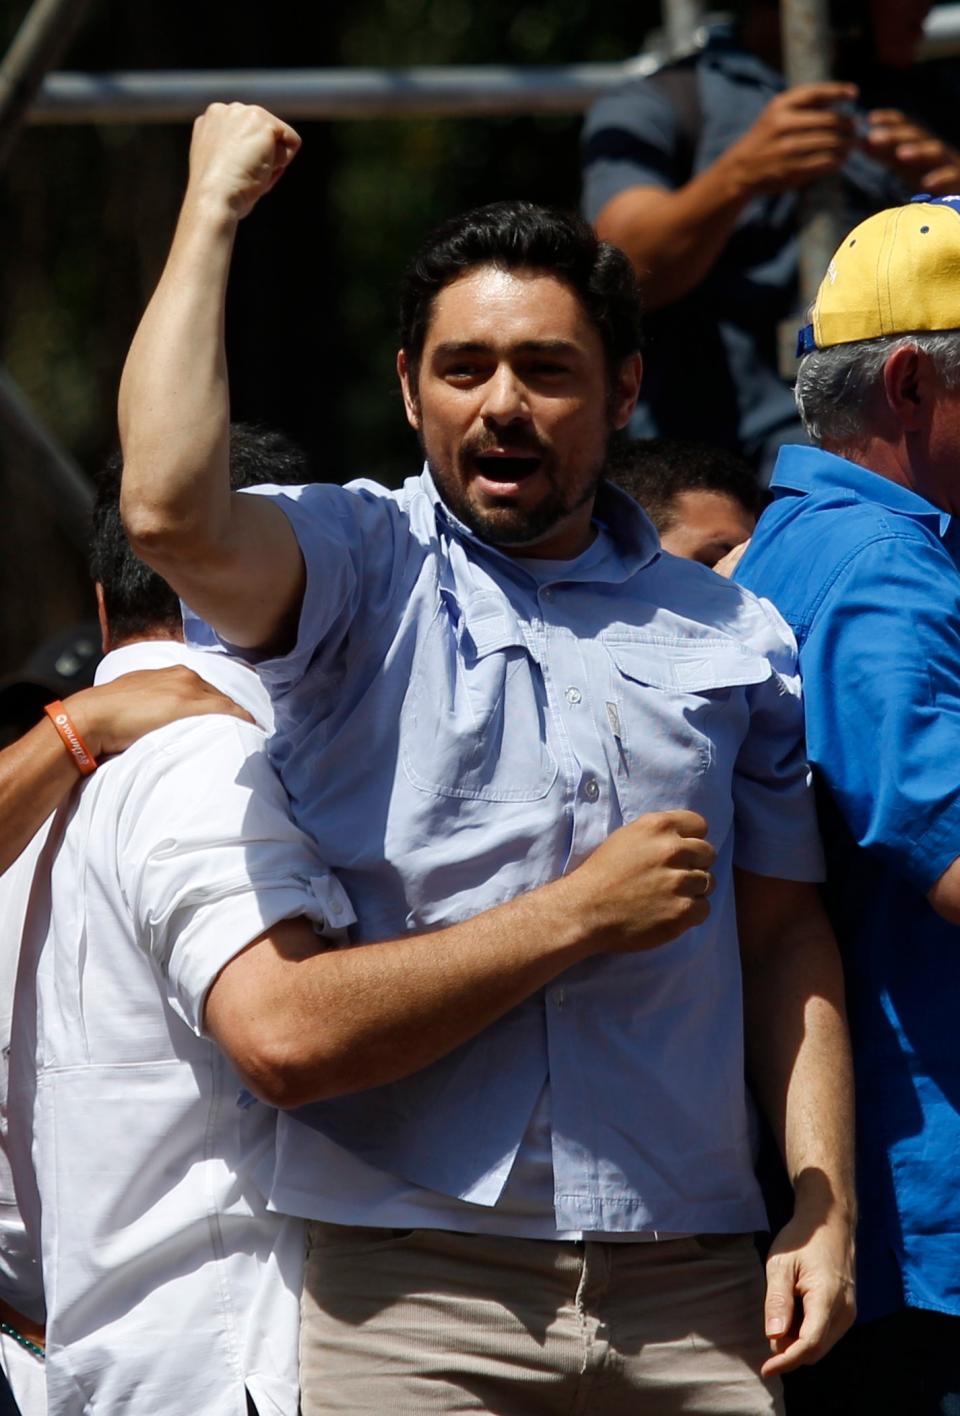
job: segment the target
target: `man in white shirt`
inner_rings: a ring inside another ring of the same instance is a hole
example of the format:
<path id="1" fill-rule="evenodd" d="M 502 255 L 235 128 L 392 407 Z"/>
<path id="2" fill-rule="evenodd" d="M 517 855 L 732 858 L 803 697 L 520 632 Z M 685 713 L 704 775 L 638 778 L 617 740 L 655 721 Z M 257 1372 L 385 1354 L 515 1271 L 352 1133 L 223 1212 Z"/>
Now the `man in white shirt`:
<path id="1" fill-rule="evenodd" d="M 39 1259 L 38 1207 L 32 1172 L 23 1149 L 29 1149 L 23 1116 L 14 1118 L 14 1139 L 19 1142 L 19 1157 L 15 1157 L 11 1143 L 8 1097 L 8 1062 L 18 960 L 18 946 L 32 874 L 44 835 L 40 832 L 12 868 L 0 877 L 0 1130 L 0 1350 L 0 1367 L 22 1416 L 42 1416 L 47 1411 L 43 1353 L 44 1306 Z M 8 1411 L 0 1393 L 0 1414 Z"/>
<path id="2" fill-rule="evenodd" d="M 49 715 L 0 753 L 0 955 L 0 1413 L 18 1409 L 20 1416 L 46 1416 L 47 1404 L 44 1364 L 44 1299 L 40 1265 L 39 1204 L 30 1156 L 31 1119 L 25 1108 L 8 1105 L 8 1061 L 14 1017 L 22 1002 L 16 988 L 21 933 L 37 861 L 47 833 L 41 828 L 79 779 L 76 767 Z M 233 700 L 181 665 L 124 675 L 121 679 L 71 693 L 62 705 L 94 757 L 115 755 L 146 734 L 179 719 L 213 713 L 249 717 Z M 244 433 L 245 455 L 263 457 L 255 439 Z"/>
<path id="3" fill-rule="evenodd" d="M 39 1251 L 39 1208 L 30 1158 L 29 1119 L 8 1107 L 8 1061 L 14 1012 L 18 1005 L 16 984 L 23 920 L 36 862 L 46 834 L 40 828 L 77 782 L 77 770 L 49 716 L 0 753 L 0 952 L 0 1368 L 22 1416 L 44 1416 L 47 1410 L 43 1360 L 44 1310 Z M 95 757 L 119 753 L 141 736 L 179 718 L 211 713 L 246 715 L 242 709 L 188 669 L 180 665 L 127 675 L 115 682 L 72 692 L 63 705 Z M 6 1416 L 5 1393 L 0 1385 L 0 1413 Z"/>
<path id="4" fill-rule="evenodd" d="M 34 1160 L 40 1190 L 51 1412 L 183 1414 L 294 1416 L 297 1409 L 296 1337 L 303 1248 L 299 1222 L 269 1214 L 251 1176 L 273 1150 L 273 1112 L 251 1100 L 242 1083 L 278 1104 L 312 1100 L 394 1079 L 437 1058 L 581 957 L 661 943 L 705 915 L 711 848 L 690 835 L 692 813 L 675 813 L 622 831 L 567 880 L 434 936 L 321 953 L 313 926 L 337 937 L 352 918 L 351 905 L 288 814 L 287 801 L 264 753 L 270 708 L 253 672 L 229 659 L 188 650 L 180 643 L 176 605 L 165 586 L 132 559 L 122 539 L 114 489 L 98 505 L 96 552 L 107 652 L 97 682 L 156 664 L 189 664 L 246 708 L 255 722 L 208 716 L 163 727 L 104 765 L 52 821 L 28 902 L 20 984 L 36 979 L 36 1077 Z M 386 970 L 394 982 L 387 990 L 368 986 Z M 16 1044 L 20 1060 L 32 1050 L 21 1033 Z M 30 1087 L 20 1066 L 16 1094 Z"/>
<path id="5" fill-rule="evenodd" d="M 270 1217 L 248 1178 L 251 1167 L 272 1144 L 273 1113 L 249 1099 L 240 1107 L 241 1080 L 201 1032 L 206 989 L 235 952 L 289 915 L 310 917 L 321 927 L 338 895 L 308 843 L 289 824 L 285 796 L 265 762 L 261 744 L 271 713 L 253 674 L 226 659 L 204 677 L 245 708 L 250 720 L 194 716 L 141 739 L 132 755 L 114 757 L 54 816 L 32 877 L 26 911 L 11 1092 L 16 1116 L 32 1086 L 27 1057 L 36 1056 L 33 1153 L 43 1215 L 42 1253 L 48 1312 L 46 1368 L 51 1411 L 119 1410 L 245 1412 L 250 1398 L 260 1412 L 293 1413 L 297 1407 L 297 1307 L 302 1244 L 299 1224 Z M 179 645 L 177 601 L 128 552 L 116 516 L 117 468 L 97 502 L 94 549 L 107 656 L 98 676 L 102 686 L 136 670 L 187 663 L 192 656 Z"/>

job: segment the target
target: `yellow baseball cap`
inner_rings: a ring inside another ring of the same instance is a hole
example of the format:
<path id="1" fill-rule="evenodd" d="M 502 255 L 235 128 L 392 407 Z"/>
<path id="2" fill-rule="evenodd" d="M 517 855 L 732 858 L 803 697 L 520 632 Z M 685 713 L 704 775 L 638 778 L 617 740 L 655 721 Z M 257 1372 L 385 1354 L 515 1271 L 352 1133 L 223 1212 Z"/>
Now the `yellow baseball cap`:
<path id="1" fill-rule="evenodd" d="M 960 329 L 960 194 L 936 198 L 921 194 L 906 205 L 876 213 L 852 230 L 837 249 L 820 286 L 812 311 L 812 321 L 798 333 L 798 357 L 815 349 L 891 335 L 926 331 Z"/>

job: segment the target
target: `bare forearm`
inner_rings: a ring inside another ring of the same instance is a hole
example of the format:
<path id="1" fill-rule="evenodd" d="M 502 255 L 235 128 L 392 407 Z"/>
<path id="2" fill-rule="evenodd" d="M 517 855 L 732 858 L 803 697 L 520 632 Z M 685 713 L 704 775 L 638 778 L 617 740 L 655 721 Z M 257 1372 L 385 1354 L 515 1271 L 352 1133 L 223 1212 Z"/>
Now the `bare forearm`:
<path id="1" fill-rule="evenodd" d="M 765 959 L 745 960 L 745 995 L 749 1072 L 755 1093 L 779 1140 L 794 1193 L 793 1215 L 773 1238 L 767 1260 L 764 1323 L 771 1353 L 762 1369 L 764 1376 L 778 1375 L 820 1358 L 846 1331 L 855 1316 L 854 1273 L 855 1196 L 854 1185 L 852 1080 L 839 959 L 833 938 L 824 918 L 807 919 L 798 911 L 794 926 L 787 925 Z"/>
<path id="2" fill-rule="evenodd" d="M 813 922 L 802 920 L 783 934 L 778 947 L 749 963 L 745 959 L 744 990 L 749 1075 L 755 1094 L 776 1135 L 799 1201 L 808 1188 L 849 1217 L 854 1213 L 853 1110 L 852 1070 L 843 996 L 843 979 L 837 947 L 824 917 Z"/>
<path id="3" fill-rule="evenodd" d="M 388 1082 L 428 1065 L 491 1024 L 568 967 L 593 954 L 643 951 L 668 942 L 705 919 L 710 909 L 706 896 L 715 853 L 707 838 L 707 821 L 693 812 L 679 810 L 645 815 L 618 829 L 571 874 L 459 924 L 427 934 L 318 954 L 318 937 L 304 920 L 290 920 L 273 928 L 236 956 L 213 982 L 206 1002 L 205 1026 L 246 1077 L 254 1092 L 277 1105 L 288 1106 Z"/>
<path id="4" fill-rule="evenodd" d="M 746 203 L 759 193 L 794 190 L 838 170 L 851 144 L 852 123 L 837 107 L 856 98 L 858 90 L 850 84 L 829 82 L 797 86 L 771 98 L 751 126 L 712 163 L 675 192 L 640 186 L 617 196 L 601 213 L 596 226 L 601 236 L 626 250 L 636 268 L 650 308 L 658 308 L 679 299 L 702 281 L 722 252 Z"/>
<path id="5" fill-rule="evenodd" d="M 124 459 L 121 510 L 133 547 L 188 603 L 226 638 L 240 646 L 278 651 L 288 647 L 304 587 L 303 561 L 284 513 L 266 501 L 231 494 L 229 458 L 229 393 L 224 341 L 225 295 L 237 224 L 281 174 L 300 141 L 291 129 L 262 109 L 214 104 L 194 127 L 189 184 L 167 264 L 133 342 L 121 382 L 119 413 Z"/>
<path id="6" fill-rule="evenodd" d="M 134 672 L 111 682 L 79 691 L 64 700 L 64 708 L 94 760 L 120 752 L 143 735 L 178 719 L 212 713 L 236 716 L 250 721 L 249 714 L 187 668 L 179 666 Z M 77 768 L 52 723 L 47 718 L 0 754 L 0 871 L 9 867 L 50 814 L 55 811 L 79 779 Z"/>
<path id="7" fill-rule="evenodd" d="M 610 201 L 597 218 L 597 232 L 602 238 L 622 248 L 630 258 L 640 280 L 647 309 L 656 309 L 675 302 L 702 282 L 724 250 L 750 194 L 740 174 L 725 155 L 674 193 L 651 187 L 629 189 Z"/>
<path id="8" fill-rule="evenodd" d="M 58 808 L 81 778 L 73 759 L 52 722 L 45 716 L 36 726 L 0 753 L 0 872 L 9 868 L 50 815 Z M 102 688 L 81 690 L 65 700 L 63 706 L 86 747 L 95 760 L 101 755 L 104 743 L 103 724 L 104 710 L 110 712 L 105 700 L 110 691 Z"/>
<path id="9" fill-rule="evenodd" d="M 45 719 L 19 740 L 0 752 L 0 871 L 8 869 L 49 816 L 60 804 L 78 780 L 78 773 L 52 723 Z"/>
<path id="10" fill-rule="evenodd" d="M 124 457 L 122 507 L 126 525 L 141 554 L 164 570 L 172 556 L 187 555 L 192 549 L 207 552 L 226 536 L 230 517 L 228 450 L 229 400 L 223 330 L 225 293 L 237 222 L 224 203 L 200 195 L 185 202 L 167 264 L 130 348 L 120 387 L 119 418 Z"/>
<path id="11" fill-rule="evenodd" d="M 929 890 L 927 897 L 933 909 L 950 923 L 955 925 L 960 924 L 960 858 L 956 858 L 952 862 Z"/>
<path id="12" fill-rule="evenodd" d="M 771 1348 L 761 1374 L 772 1376 L 820 1358 L 851 1324 L 855 1315 L 853 1254 L 856 1205 L 854 1189 L 852 1076 L 839 953 L 816 887 L 737 872 L 737 907 L 743 969 L 748 1072 L 757 1098 L 779 1141 L 794 1192 L 794 1215 L 773 1238 L 766 1264 L 765 1331 Z"/>
<path id="13" fill-rule="evenodd" d="M 589 918 L 577 908 L 567 881 L 560 881 L 469 920 L 430 934 L 305 955 L 304 922 L 290 922 L 271 931 L 263 973 L 225 1001 L 212 994 L 207 1009 L 207 1026 L 237 1063 L 255 1092 L 275 1105 L 289 1107 L 387 1083 L 426 1067 L 497 1020 L 592 950 L 596 936 Z M 253 1026 L 259 1042 L 238 1057 L 230 1040 Z M 234 1008 L 247 1006 L 252 1016 L 238 1029 Z"/>

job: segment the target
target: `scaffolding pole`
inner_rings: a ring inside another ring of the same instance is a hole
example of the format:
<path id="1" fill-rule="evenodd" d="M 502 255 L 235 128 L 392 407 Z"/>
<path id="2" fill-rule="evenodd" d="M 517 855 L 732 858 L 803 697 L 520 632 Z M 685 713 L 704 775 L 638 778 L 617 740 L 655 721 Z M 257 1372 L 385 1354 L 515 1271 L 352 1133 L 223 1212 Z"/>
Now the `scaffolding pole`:
<path id="1" fill-rule="evenodd" d="M 0 366 L 0 442 L 8 451 L 8 460 L 21 475 L 36 475 L 44 484 L 56 519 L 71 542 L 84 553 L 88 545 L 89 519 L 93 501 L 93 493 L 89 482 L 73 459 L 60 447 L 30 406 L 16 384 Z"/>
<path id="2" fill-rule="evenodd" d="M 16 142 L 20 128 L 45 77 L 62 56 L 77 30 L 90 0 L 34 0 L 0 67 L 0 169 L 4 166 Z"/>
<path id="3" fill-rule="evenodd" d="M 46 485 L 55 514 L 69 540 L 85 552 L 93 493 L 81 470 L 38 418 L 12 378 L 0 364 L 0 439 L 9 449 L 18 469 L 35 473 Z M 12 152 L 32 102 L 51 67 L 58 61 L 76 32 L 90 0 L 34 0 L 0 67 L 0 171 Z"/>
<path id="4" fill-rule="evenodd" d="M 804 312 L 813 301 L 822 279 L 843 234 L 842 191 L 839 177 L 833 177 L 816 183 L 801 192 L 799 198 L 800 224 L 800 288 L 801 306 Z M 832 35 L 828 0 L 781 0 L 781 27 L 786 81 L 791 86 L 825 81 L 831 78 Z"/>
<path id="5" fill-rule="evenodd" d="M 209 103 L 238 101 L 260 105 L 293 121 L 400 118 L 431 116 L 482 116 L 529 113 L 580 113 L 608 89 L 628 79 L 649 74 L 663 61 L 660 55 L 645 54 L 624 63 L 534 67 L 508 66 L 430 66 L 399 70 L 362 69 L 133 71 L 99 74 L 61 72 L 48 77 L 28 116 L 32 124 L 161 123 L 192 121 Z"/>
<path id="6" fill-rule="evenodd" d="M 698 34 L 703 22 L 704 6 L 701 0 L 663 0 L 663 24 L 667 50 L 670 55 L 681 55 L 690 53 L 697 46 Z"/>
<path id="7" fill-rule="evenodd" d="M 142 71 L 99 73 L 58 72 L 47 75 L 27 115 L 28 123 L 43 125 L 150 123 L 191 122 L 209 103 L 237 101 L 259 104 L 293 121 L 398 119 L 429 116 L 481 117 L 544 113 L 573 114 L 585 111 L 603 93 L 632 78 L 649 76 L 669 57 L 665 35 L 660 45 L 625 62 L 546 66 L 426 66 L 401 69 L 338 69 Z M 960 54 L 960 3 L 937 6 L 927 19 L 921 57 Z M 664 24 L 688 51 L 697 44 L 701 0 L 664 0 Z M 825 49 L 817 55 L 815 38 L 812 53 L 824 70 Z"/>

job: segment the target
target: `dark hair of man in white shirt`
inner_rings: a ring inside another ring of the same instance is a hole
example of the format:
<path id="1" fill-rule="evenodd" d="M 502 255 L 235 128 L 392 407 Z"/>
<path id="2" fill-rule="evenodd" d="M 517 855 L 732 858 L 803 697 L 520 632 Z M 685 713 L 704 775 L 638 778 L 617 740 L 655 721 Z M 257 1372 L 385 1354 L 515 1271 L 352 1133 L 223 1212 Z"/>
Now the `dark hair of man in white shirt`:
<path id="1" fill-rule="evenodd" d="M 163 579 L 135 555 L 130 546 L 120 517 L 120 488 L 123 465 L 120 453 L 112 454 L 97 478 L 90 547 L 90 568 L 93 579 L 101 588 L 103 611 L 110 628 L 110 639 L 114 645 L 137 638 L 182 638 L 180 600 Z M 230 430 L 230 464 L 232 489 L 239 490 L 266 483 L 294 486 L 314 480 L 305 451 L 285 434 L 249 424 L 233 423 Z"/>

